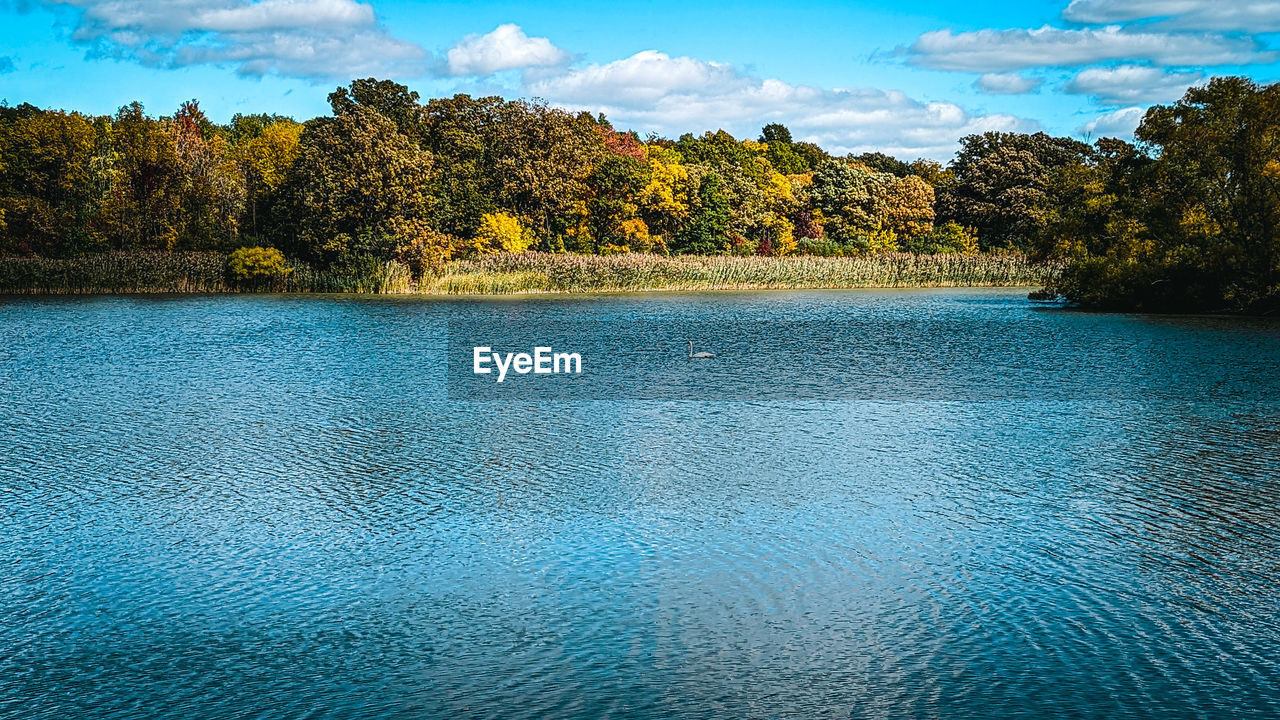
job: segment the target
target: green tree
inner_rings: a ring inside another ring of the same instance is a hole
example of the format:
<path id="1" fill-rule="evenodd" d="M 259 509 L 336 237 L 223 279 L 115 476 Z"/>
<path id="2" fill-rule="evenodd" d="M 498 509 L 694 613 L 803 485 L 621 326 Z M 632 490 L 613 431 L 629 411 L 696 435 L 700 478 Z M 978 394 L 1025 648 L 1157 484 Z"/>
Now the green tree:
<path id="1" fill-rule="evenodd" d="M 639 196 L 648 185 L 650 178 L 650 169 L 647 163 L 626 155 L 610 155 L 601 161 L 585 181 L 589 193 L 586 207 L 594 246 L 591 251 L 598 252 L 603 245 L 629 246 L 629 242 L 638 239 L 633 225 L 627 222 L 638 218 L 639 210 Z M 647 226 L 643 237 L 648 238 Z M 649 248 L 633 248 L 639 250 Z"/>
<path id="2" fill-rule="evenodd" d="M 1088 145 L 1066 138 L 1055 138 L 1043 133 L 1029 134 L 990 132 L 980 135 L 971 135 L 961 139 L 961 149 L 949 168 L 955 179 L 938 187 L 937 209 L 939 220 L 956 222 L 963 226 L 976 228 L 982 249 L 1001 248 L 1029 249 L 1045 223 L 1048 211 L 1058 201 L 1050 195 L 1050 178 L 1057 169 L 1087 160 L 1091 152 Z"/>
<path id="3" fill-rule="evenodd" d="M 850 159 L 871 169 L 879 172 L 891 174 L 900 178 L 905 177 L 912 174 L 911 167 L 908 163 L 880 152 L 871 152 L 855 156 L 849 155 Z"/>
<path id="4" fill-rule="evenodd" d="M 871 237 L 882 230 L 885 217 L 882 200 L 887 194 L 895 179 L 892 175 L 874 171 L 864 165 L 842 160 L 831 160 L 824 163 L 815 171 L 809 191 L 810 202 L 822 215 L 825 235 L 831 240 L 844 246 L 869 248 Z"/>
<path id="5" fill-rule="evenodd" d="M 354 80 L 346 87 L 339 87 L 327 97 L 335 116 L 354 114 L 362 110 L 370 110 L 380 114 L 395 124 L 399 132 L 416 140 L 422 131 L 422 107 L 418 104 L 419 94 L 403 85 L 392 81 L 368 78 Z"/>
<path id="6" fill-rule="evenodd" d="M 1113 141 L 1099 148 L 1103 160 L 1067 174 L 1060 180 L 1067 191 L 1055 215 L 1054 233 L 1043 244 L 1045 254 L 1065 255 L 1072 261 L 1051 287 L 1069 298 L 1090 306 L 1161 311 L 1216 310 L 1271 312 L 1280 307 L 1280 85 L 1260 86 L 1244 78 L 1215 78 L 1207 86 L 1190 88 L 1179 102 L 1149 109 L 1134 136 L 1141 143 L 1140 152 Z M 1067 239 L 1072 232 L 1083 239 Z"/>
<path id="7" fill-rule="evenodd" d="M 431 155 L 401 133 L 390 119 L 373 110 L 359 109 L 330 118 L 323 118 L 307 123 L 299 140 L 298 157 L 290 169 L 283 191 L 287 213 L 280 219 L 284 226 L 278 229 L 282 246 L 301 256 L 330 261 L 345 253 L 365 254 L 388 260 L 399 248 L 395 233 L 396 224 L 429 219 L 433 202 L 427 193 L 434 182 Z"/>
<path id="8" fill-rule="evenodd" d="M 786 126 L 778 123 L 772 123 L 763 127 L 759 141 L 768 144 L 768 151 L 767 156 L 774 169 L 785 175 L 798 174 L 806 172 L 811 169 L 806 157 L 796 152 L 793 146 L 792 134 Z"/>
<path id="9" fill-rule="evenodd" d="M 731 225 L 731 216 L 729 199 L 723 191 L 719 177 L 713 172 L 701 177 L 698 186 L 695 205 L 691 210 L 690 222 L 676 233 L 671 248 L 674 252 L 688 254 L 722 254 L 728 251 L 730 244 L 729 232 Z"/>

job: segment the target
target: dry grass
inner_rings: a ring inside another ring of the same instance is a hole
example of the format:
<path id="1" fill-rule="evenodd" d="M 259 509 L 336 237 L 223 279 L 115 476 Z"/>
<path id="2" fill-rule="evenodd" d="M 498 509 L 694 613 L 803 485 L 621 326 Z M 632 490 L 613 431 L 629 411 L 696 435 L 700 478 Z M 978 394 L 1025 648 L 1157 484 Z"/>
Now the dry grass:
<path id="1" fill-rule="evenodd" d="M 1032 263 L 1020 254 L 984 255 L 916 255 L 900 253 L 838 258 L 803 256 L 783 258 L 712 256 L 664 256 L 636 254 L 605 256 L 559 255 L 529 253 L 517 255 L 499 255 L 447 263 L 440 277 L 424 279 L 419 292 L 447 294 L 498 294 L 552 292 L 620 292 L 662 290 L 713 290 L 999 286 L 1040 286 L 1056 269 Z"/>

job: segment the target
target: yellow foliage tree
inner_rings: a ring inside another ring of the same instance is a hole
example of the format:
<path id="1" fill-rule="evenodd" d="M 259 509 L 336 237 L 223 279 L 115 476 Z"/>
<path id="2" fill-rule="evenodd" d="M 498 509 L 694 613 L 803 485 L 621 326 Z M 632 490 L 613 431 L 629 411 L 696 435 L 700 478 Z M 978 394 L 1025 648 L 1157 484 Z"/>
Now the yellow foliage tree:
<path id="1" fill-rule="evenodd" d="M 533 235 L 523 227 L 517 218 L 504 212 L 484 214 L 481 218 L 480 227 L 471 244 L 471 249 L 477 254 L 520 253 L 525 252 L 533 244 Z"/>
<path id="2" fill-rule="evenodd" d="M 666 242 L 690 217 L 690 193 L 695 185 L 691 180 L 688 170 L 680 161 L 678 154 L 666 148 L 653 147 L 649 149 L 650 180 L 639 196 L 639 208 L 646 221 L 647 232 L 660 240 L 665 248 Z"/>
<path id="3" fill-rule="evenodd" d="M 888 184 L 881 199 L 883 216 L 882 229 L 906 238 L 922 236 L 932 232 L 935 217 L 934 208 L 934 190 L 928 183 L 916 176 L 906 176 Z"/>
<path id="4" fill-rule="evenodd" d="M 266 191 L 275 191 L 284 180 L 289 168 L 297 157 L 299 142 L 303 126 L 290 120 L 277 120 L 263 128 L 261 133 L 238 146 L 239 163 L 249 183 Z"/>
<path id="5" fill-rule="evenodd" d="M 621 223 L 617 232 L 626 242 L 624 246 L 628 251 L 649 252 L 655 251 L 660 252 L 666 252 L 666 244 L 660 236 L 655 237 L 650 235 L 649 230 L 645 222 L 639 218 L 632 218 Z"/>

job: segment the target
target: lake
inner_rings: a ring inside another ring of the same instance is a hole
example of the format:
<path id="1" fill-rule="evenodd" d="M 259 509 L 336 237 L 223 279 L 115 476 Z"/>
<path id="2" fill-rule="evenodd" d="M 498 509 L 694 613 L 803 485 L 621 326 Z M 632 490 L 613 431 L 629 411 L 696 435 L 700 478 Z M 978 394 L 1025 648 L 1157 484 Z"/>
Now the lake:
<path id="1" fill-rule="evenodd" d="M 1280 703 L 1280 321 L 1084 313 L 1029 304 L 1022 289 L 673 294 L 473 300 L 305 296 L 0 299 L 0 696 L 0 718 L 1041 718 L 1277 718 Z M 514 351 L 545 345 L 582 354 L 583 374 L 492 377 L 470 373 L 473 347 L 479 343 Z M 718 357 L 690 361 L 686 341 Z"/>

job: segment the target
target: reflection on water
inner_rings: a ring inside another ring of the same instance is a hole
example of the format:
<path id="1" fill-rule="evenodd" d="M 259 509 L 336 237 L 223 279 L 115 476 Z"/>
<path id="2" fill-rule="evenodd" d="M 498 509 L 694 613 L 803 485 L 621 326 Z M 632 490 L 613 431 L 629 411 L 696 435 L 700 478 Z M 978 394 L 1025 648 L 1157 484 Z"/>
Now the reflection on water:
<path id="1" fill-rule="evenodd" d="M 0 717 L 27 718 L 729 718 L 891 718 L 898 717 L 1271 718 L 1280 715 L 1280 323 L 1206 318 L 1143 318 L 1035 309 L 1006 291 L 859 292 L 472 301 L 273 297 L 0 300 L 0 575 Z M 590 361 L 619 370 L 541 394 L 475 395 L 444 370 L 465 332 L 496 325 L 512 336 L 553 327 Z M 707 364 L 682 361 L 686 338 L 720 356 Z"/>

